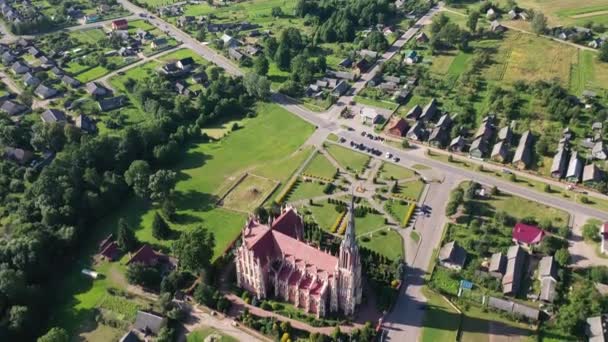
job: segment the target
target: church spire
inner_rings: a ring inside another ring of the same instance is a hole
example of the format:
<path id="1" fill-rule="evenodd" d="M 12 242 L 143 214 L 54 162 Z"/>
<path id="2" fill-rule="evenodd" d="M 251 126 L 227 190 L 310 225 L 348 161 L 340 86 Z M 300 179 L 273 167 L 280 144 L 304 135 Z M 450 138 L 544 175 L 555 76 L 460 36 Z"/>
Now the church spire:
<path id="1" fill-rule="evenodd" d="M 348 220 L 344 238 L 341 244 L 345 247 L 350 248 L 354 247 L 356 243 L 355 238 L 355 226 L 354 203 L 354 197 L 352 195 L 348 210 Z"/>

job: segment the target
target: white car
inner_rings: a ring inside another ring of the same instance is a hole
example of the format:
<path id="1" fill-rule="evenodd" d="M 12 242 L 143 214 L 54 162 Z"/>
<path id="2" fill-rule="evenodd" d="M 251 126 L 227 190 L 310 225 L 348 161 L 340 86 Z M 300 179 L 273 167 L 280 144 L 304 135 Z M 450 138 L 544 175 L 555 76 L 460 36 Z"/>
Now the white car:
<path id="1" fill-rule="evenodd" d="M 391 159 L 392 158 L 392 154 L 388 152 L 385 154 L 386 159 Z"/>

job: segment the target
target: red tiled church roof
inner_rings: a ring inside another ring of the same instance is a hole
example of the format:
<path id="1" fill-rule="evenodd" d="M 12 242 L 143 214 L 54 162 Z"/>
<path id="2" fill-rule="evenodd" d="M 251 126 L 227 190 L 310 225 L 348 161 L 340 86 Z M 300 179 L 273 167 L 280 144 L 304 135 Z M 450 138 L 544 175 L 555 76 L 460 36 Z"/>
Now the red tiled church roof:
<path id="1" fill-rule="evenodd" d="M 518 223 L 513 227 L 512 237 L 519 242 L 529 244 L 533 244 L 540 243 L 545 236 L 545 232 L 541 229 L 535 226 L 522 223 Z"/>
<path id="2" fill-rule="evenodd" d="M 308 269 L 312 267 L 319 273 L 326 272 L 332 274 L 338 262 L 338 258 L 296 239 L 295 226 L 303 224 L 294 209 L 289 209 L 272 223 L 272 229 L 265 225 L 251 220 L 244 232 L 245 247 L 253 252 L 263 265 L 271 259 L 278 258 L 290 259 L 301 267 Z M 281 273 L 280 276 L 286 276 Z"/>

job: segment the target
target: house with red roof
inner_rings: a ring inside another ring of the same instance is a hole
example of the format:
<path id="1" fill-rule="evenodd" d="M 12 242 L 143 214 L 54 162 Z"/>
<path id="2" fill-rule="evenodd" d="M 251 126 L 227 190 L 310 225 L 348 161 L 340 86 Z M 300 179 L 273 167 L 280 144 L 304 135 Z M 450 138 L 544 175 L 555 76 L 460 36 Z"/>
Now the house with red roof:
<path id="1" fill-rule="evenodd" d="M 329 312 L 341 312 L 348 316 L 354 314 L 356 305 L 360 304 L 362 299 L 361 264 L 359 252 L 354 230 L 354 205 L 352 202 L 349 211 L 350 217 L 344 237 L 340 246 L 339 255 L 335 256 L 310 245 L 303 241 L 303 219 L 293 207 L 284 208 L 280 216 L 267 224 L 260 223 L 258 218 L 252 217 L 248 219 L 242 232 L 242 245 L 236 250 L 235 259 L 238 286 L 251 292 L 259 299 L 274 296 L 319 317 L 324 316 Z"/>
<path id="2" fill-rule="evenodd" d="M 402 137 L 407 133 L 409 127 L 407 123 L 404 119 L 400 117 L 392 122 L 387 130 L 388 130 L 388 133 L 395 136 Z"/>
<path id="3" fill-rule="evenodd" d="M 512 232 L 512 236 L 513 242 L 528 248 L 532 246 L 540 244 L 540 243 L 546 234 L 543 230 L 536 226 L 522 223 L 520 222 L 515 225 Z"/>
<path id="4" fill-rule="evenodd" d="M 113 31 L 122 30 L 127 30 L 128 28 L 128 21 L 125 19 L 120 19 L 112 21 L 111 26 L 111 27 Z"/>
<path id="5" fill-rule="evenodd" d="M 601 238 L 601 252 L 604 254 L 608 254 L 608 222 L 605 222 L 602 226 L 602 228 L 600 232 Z"/>
<path id="6" fill-rule="evenodd" d="M 119 251 L 118 245 L 113 239 L 113 235 L 111 234 L 105 238 L 100 244 L 98 249 L 100 257 L 105 260 L 114 261 L 118 258 L 120 250 Z"/>
<path id="7" fill-rule="evenodd" d="M 176 261 L 168 256 L 160 252 L 154 250 L 150 245 L 144 244 L 141 248 L 131 255 L 130 259 L 128 260 L 126 264 L 129 265 L 137 263 L 152 267 L 157 266 L 161 266 L 163 269 L 168 270 L 175 268 L 176 264 Z"/>

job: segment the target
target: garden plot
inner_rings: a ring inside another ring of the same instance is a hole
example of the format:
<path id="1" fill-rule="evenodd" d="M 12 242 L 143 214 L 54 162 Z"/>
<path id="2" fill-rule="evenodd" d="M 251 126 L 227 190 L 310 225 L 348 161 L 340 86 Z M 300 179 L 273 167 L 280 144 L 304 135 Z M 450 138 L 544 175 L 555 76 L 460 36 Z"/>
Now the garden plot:
<path id="1" fill-rule="evenodd" d="M 249 213 L 261 205 L 264 201 L 274 190 L 278 185 L 277 181 L 247 173 L 240 178 L 237 182 L 223 197 L 219 202 L 221 206 L 227 209 Z"/>

